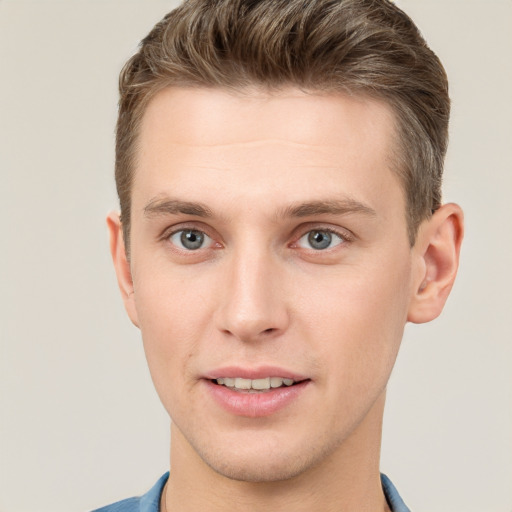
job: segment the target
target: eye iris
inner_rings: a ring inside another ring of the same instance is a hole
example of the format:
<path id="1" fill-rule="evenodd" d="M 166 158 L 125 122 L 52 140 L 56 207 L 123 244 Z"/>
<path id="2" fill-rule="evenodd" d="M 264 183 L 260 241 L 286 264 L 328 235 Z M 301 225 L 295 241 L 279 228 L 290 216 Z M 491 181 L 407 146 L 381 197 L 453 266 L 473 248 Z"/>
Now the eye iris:
<path id="1" fill-rule="evenodd" d="M 324 249 L 328 247 L 331 243 L 332 239 L 332 235 L 328 232 L 324 231 L 311 231 L 308 236 L 308 241 L 312 248 L 318 250 Z"/>
<path id="2" fill-rule="evenodd" d="M 199 249 L 202 245 L 204 241 L 204 236 L 201 232 L 193 230 L 189 230 L 181 232 L 180 241 L 184 247 L 190 250 L 194 250 Z"/>

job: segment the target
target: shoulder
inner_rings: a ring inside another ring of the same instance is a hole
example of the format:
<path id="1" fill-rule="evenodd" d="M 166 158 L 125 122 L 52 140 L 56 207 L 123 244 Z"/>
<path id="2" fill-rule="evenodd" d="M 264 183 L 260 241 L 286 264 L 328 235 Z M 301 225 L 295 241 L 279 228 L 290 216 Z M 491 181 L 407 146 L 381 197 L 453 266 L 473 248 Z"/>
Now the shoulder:
<path id="1" fill-rule="evenodd" d="M 93 511 L 94 512 L 140 512 L 140 497 L 133 497 L 100 508 Z"/>
<path id="2" fill-rule="evenodd" d="M 167 473 L 162 476 L 148 492 L 142 496 L 125 499 L 95 510 L 91 512 L 159 512 L 159 507 L 160 497 L 164 486 L 170 473 Z"/>
<path id="3" fill-rule="evenodd" d="M 392 512 L 410 512 L 410 509 L 406 505 L 399 494 L 397 490 L 391 481 L 386 475 L 381 473 L 381 482 L 384 493 L 389 506 Z"/>

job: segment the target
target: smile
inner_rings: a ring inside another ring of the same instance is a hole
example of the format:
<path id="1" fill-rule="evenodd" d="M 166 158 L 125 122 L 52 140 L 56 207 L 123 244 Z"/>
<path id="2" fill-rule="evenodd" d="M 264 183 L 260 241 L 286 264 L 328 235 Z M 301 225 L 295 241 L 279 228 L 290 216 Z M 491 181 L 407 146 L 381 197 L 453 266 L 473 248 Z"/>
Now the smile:
<path id="1" fill-rule="evenodd" d="M 230 378 L 232 377 L 225 377 L 221 378 L 218 378 L 214 380 L 217 384 L 236 391 L 254 393 L 266 392 L 272 389 L 280 388 L 284 386 L 289 387 L 296 383 L 293 379 L 281 377 L 270 377 L 255 379 L 248 379 L 240 377 Z"/>
<path id="2" fill-rule="evenodd" d="M 202 380 L 213 402 L 232 415 L 254 418 L 270 416 L 277 413 L 282 409 L 290 407 L 299 400 L 306 393 L 312 382 L 309 378 L 304 379 L 299 377 L 292 379 L 288 377 L 261 377 L 253 379 L 244 377 L 216 377 Z"/>

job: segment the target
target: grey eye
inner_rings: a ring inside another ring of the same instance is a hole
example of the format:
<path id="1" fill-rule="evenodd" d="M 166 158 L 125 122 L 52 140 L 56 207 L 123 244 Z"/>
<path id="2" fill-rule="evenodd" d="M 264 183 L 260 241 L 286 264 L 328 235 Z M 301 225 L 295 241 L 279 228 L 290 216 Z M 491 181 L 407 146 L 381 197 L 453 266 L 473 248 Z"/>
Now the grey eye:
<path id="1" fill-rule="evenodd" d="M 322 250 L 334 247 L 338 245 L 343 242 L 343 238 L 336 234 L 326 230 L 312 230 L 307 233 L 300 238 L 298 242 L 299 246 L 304 248 L 318 250 Z"/>
<path id="2" fill-rule="evenodd" d="M 170 240 L 173 244 L 182 249 L 193 251 L 202 248 L 206 242 L 211 242 L 211 238 L 201 231 L 189 229 L 187 230 L 182 230 L 178 231 L 171 235 Z"/>
<path id="3" fill-rule="evenodd" d="M 317 231 L 311 231 L 308 235 L 308 242 L 312 248 L 319 250 L 326 249 L 331 243 L 332 238 L 331 233 L 327 232 Z"/>

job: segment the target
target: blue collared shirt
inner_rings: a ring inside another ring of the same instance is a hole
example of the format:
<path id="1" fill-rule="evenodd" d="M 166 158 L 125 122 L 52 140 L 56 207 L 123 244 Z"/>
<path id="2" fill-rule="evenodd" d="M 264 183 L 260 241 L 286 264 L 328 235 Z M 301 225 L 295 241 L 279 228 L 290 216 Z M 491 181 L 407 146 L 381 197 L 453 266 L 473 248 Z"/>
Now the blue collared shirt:
<path id="1" fill-rule="evenodd" d="M 159 506 L 161 494 L 170 473 L 166 472 L 147 493 L 140 497 L 135 497 L 123 500 L 105 507 L 98 509 L 92 512 L 160 512 Z M 381 474 L 381 482 L 384 493 L 389 506 L 393 512 L 410 512 L 410 509 L 405 505 L 398 492 L 390 480 L 386 475 Z"/>

